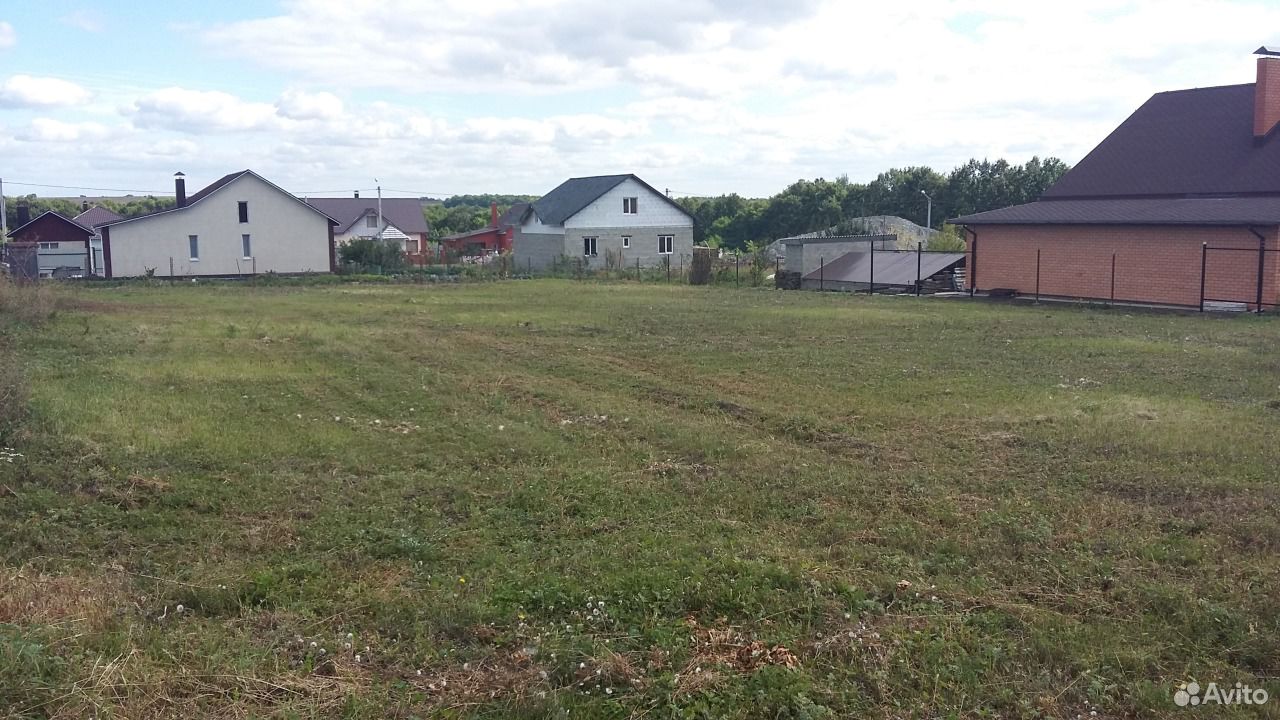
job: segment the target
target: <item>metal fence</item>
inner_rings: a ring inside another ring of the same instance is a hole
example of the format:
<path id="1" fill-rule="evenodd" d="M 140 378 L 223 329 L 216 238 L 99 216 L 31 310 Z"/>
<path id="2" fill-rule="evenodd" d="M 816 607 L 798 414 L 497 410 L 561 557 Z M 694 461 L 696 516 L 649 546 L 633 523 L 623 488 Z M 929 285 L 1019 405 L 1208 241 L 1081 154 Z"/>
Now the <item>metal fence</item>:
<path id="1" fill-rule="evenodd" d="M 1083 258 L 1072 248 L 1038 248 L 1033 253 L 1006 254 L 994 260 L 985 257 L 970 270 L 969 295 L 1025 297 L 1036 300 L 1065 300 L 1082 302 L 1180 308 L 1203 311 L 1228 305 L 1257 312 L 1280 306 L 1276 299 L 1280 289 L 1280 249 L 1268 248 L 1262 242 L 1254 247 L 1212 245 L 1206 242 L 1196 250 L 1156 257 L 1134 252 L 1115 252 Z"/>

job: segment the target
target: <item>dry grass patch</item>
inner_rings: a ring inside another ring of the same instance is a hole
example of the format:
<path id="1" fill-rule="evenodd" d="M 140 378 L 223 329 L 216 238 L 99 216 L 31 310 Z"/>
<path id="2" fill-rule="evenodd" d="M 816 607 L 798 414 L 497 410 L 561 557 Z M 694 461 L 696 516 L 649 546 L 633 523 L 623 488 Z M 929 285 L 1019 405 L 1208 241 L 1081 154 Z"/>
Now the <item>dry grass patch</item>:
<path id="1" fill-rule="evenodd" d="M 70 574 L 54 575 L 22 569 L 8 568 L 0 571 L 0 623 L 29 626 L 75 624 L 80 632 L 99 632 L 109 627 L 120 614 L 136 606 L 126 581 L 122 577 L 106 574 Z"/>

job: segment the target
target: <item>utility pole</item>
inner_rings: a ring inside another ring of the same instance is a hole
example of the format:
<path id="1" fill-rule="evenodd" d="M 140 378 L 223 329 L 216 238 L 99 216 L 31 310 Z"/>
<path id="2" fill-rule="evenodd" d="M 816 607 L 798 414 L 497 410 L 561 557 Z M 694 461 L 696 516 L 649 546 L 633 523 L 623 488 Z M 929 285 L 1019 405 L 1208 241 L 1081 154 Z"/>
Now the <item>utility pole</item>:
<path id="1" fill-rule="evenodd" d="M 7 242 L 7 210 L 6 203 L 3 191 L 3 181 L 0 177 L 0 244 Z"/>
<path id="2" fill-rule="evenodd" d="M 921 195 L 925 196 L 928 202 L 927 209 L 927 215 L 926 228 L 932 229 L 931 220 L 931 211 L 932 199 L 925 190 L 921 189 L 920 191 Z"/>
<path id="3" fill-rule="evenodd" d="M 384 225 L 382 207 L 382 193 L 380 184 L 377 185 L 378 201 L 377 207 L 378 219 L 378 226 L 379 230 L 378 234 L 378 238 L 381 242 L 384 233 L 383 229 Z M 379 182 L 377 178 L 375 178 L 375 183 Z"/>

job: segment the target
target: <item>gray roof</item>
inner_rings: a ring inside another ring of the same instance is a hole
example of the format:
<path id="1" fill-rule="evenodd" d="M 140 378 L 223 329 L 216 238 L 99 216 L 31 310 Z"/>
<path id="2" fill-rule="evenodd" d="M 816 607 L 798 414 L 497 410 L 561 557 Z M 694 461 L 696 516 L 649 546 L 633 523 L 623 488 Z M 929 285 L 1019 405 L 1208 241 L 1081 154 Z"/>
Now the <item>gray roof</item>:
<path id="1" fill-rule="evenodd" d="M 609 191 L 628 179 L 634 180 L 688 216 L 693 217 L 682 207 L 633 174 L 585 177 L 569 179 L 532 204 L 532 209 L 542 223 L 550 225 L 563 225 L 565 221 L 572 217 Z"/>
<path id="2" fill-rule="evenodd" d="M 876 285 L 913 286 L 918 278 L 926 279 L 955 265 L 965 259 L 965 252 L 925 252 L 917 254 L 913 251 L 878 251 L 874 252 L 849 252 L 805 276 L 806 280 L 821 280 L 829 282 L 848 282 L 869 284 L 873 278 Z M 919 275 L 917 275 L 917 262 L 919 262 Z"/>
<path id="3" fill-rule="evenodd" d="M 817 233 L 783 238 L 777 242 L 787 245 L 801 245 L 856 242 L 860 241 L 873 242 L 880 242 L 888 240 L 893 240 L 897 237 L 893 234 L 873 235 L 822 235 Z"/>
<path id="4" fill-rule="evenodd" d="M 512 204 L 500 217 L 497 225 L 501 228 L 506 228 L 518 224 L 528 210 L 531 204 L 526 202 Z"/>
<path id="5" fill-rule="evenodd" d="M 371 212 L 377 213 L 378 198 L 325 198 L 309 197 L 306 202 L 322 212 L 338 221 L 339 232 L 345 232 L 353 225 Z M 424 215 L 422 202 L 415 198 L 383 198 L 382 203 L 382 213 L 385 220 L 405 233 L 429 233 L 429 226 Z"/>
<path id="6" fill-rule="evenodd" d="M 1230 225 L 1243 226 L 1280 224 L 1280 197 L 1261 197 L 1227 198 L 1125 198 L 1044 200 L 956 218 L 948 222 L 965 225 L 1055 225 L 1062 224 L 1085 225 Z"/>
<path id="7" fill-rule="evenodd" d="M 82 212 L 74 217 L 73 220 L 84 227 L 91 229 L 98 225 L 118 221 L 124 217 L 101 206 L 94 206 Z"/>

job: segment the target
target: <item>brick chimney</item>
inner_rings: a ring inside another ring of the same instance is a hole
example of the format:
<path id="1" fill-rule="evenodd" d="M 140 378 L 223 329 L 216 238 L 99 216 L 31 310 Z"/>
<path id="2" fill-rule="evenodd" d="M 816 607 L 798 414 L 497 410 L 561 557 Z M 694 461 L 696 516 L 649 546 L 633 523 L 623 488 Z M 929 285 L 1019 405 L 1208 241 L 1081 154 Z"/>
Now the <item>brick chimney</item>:
<path id="1" fill-rule="evenodd" d="M 1266 137 L 1280 121 L 1280 49 L 1263 46 L 1254 53 L 1260 56 L 1257 61 L 1257 78 L 1255 86 L 1254 126 L 1254 137 L 1260 139 Z"/>
<path id="2" fill-rule="evenodd" d="M 30 207 L 24 199 L 17 206 L 17 225 L 20 227 L 26 224 L 30 221 Z"/>
<path id="3" fill-rule="evenodd" d="M 498 206 L 496 202 L 491 202 L 491 218 L 490 225 L 495 228 L 498 227 L 498 218 L 499 220 Z"/>
<path id="4" fill-rule="evenodd" d="M 186 206 L 187 198 L 186 193 L 184 173 L 180 172 L 175 174 L 175 193 L 176 207 L 181 208 Z"/>
<path id="5" fill-rule="evenodd" d="M 357 190 L 353 192 L 353 198 L 355 199 L 359 199 L 360 195 L 358 190 Z"/>

